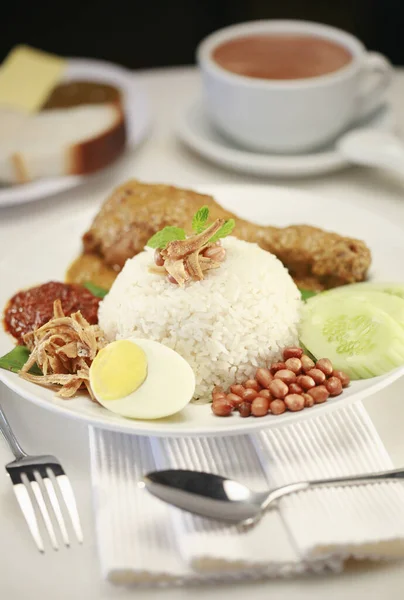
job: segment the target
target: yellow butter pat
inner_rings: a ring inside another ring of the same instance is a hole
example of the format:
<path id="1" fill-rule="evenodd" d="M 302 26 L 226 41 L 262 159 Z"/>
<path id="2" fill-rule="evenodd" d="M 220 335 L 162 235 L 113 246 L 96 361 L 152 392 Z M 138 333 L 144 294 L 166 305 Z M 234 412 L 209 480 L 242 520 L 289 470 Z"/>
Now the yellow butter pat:
<path id="1" fill-rule="evenodd" d="M 0 67 L 0 107 L 6 107 L 31 112 L 39 110 L 46 100 L 50 93 L 61 79 L 67 61 L 57 56 L 40 51 L 20 44 L 10 52 Z"/>

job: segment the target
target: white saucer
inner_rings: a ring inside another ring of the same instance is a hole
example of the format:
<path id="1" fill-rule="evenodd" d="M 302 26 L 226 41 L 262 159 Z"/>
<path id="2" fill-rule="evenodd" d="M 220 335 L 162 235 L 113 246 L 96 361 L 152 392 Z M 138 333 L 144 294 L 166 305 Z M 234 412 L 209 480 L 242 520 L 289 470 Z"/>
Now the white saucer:
<path id="1" fill-rule="evenodd" d="M 82 59 L 70 59 L 65 73 L 64 80 L 84 80 L 97 81 L 114 85 L 122 91 L 123 95 L 128 134 L 127 139 L 127 147 L 133 149 L 141 143 L 147 134 L 150 126 L 150 113 L 148 99 L 145 91 L 132 72 L 114 64 L 102 61 Z M 55 178 L 42 179 L 24 184 L 12 186 L 0 186 L 0 207 L 30 202 L 50 196 L 75 187 L 88 180 L 92 176 L 66 176 Z"/>
<path id="2" fill-rule="evenodd" d="M 263 176 L 294 177 L 316 175 L 341 170 L 351 164 L 337 151 L 335 143 L 311 153 L 294 155 L 280 155 L 257 153 L 240 148 L 220 134 L 211 123 L 201 100 L 197 100 L 182 115 L 177 126 L 177 133 L 181 140 L 193 150 L 205 158 L 217 164 L 239 172 Z M 365 120 L 356 122 L 355 127 L 364 126 L 390 131 L 394 128 L 394 121 L 391 107 L 386 105 Z"/>

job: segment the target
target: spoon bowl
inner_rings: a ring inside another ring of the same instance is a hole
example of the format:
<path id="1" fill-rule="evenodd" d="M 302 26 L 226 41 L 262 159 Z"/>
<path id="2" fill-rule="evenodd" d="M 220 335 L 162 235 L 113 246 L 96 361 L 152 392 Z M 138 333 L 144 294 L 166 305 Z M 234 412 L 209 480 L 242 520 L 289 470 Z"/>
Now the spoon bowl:
<path id="1" fill-rule="evenodd" d="M 143 479 L 144 484 L 149 492 L 160 499 L 181 509 L 209 518 L 233 522 L 239 522 L 256 518 L 261 510 L 262 503 L 267 496 L 267 492 L 261 493 L 253 492 L 246 486 L 236 481 L 215 474 L 186 470 L 168 470 L 148 473 Z"/>

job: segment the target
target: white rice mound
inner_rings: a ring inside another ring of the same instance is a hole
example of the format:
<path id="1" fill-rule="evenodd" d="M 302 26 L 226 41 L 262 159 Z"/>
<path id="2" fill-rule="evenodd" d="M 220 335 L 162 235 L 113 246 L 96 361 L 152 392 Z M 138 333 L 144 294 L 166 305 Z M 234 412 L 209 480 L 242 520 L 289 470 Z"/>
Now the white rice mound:
<path id="1" fill-rule="evenodd" d="M 190 281 L 182 288 L 167 281 L 166 277 L 149 272 L 148 268 L 153 262 L 153 251 L 149 249 L 128 260 L 99 308 L 99 323 L 110 341 L 134 336 L 155 340 L 172 348 L 188 361 L 195 373 L 196 387 L 194 401 L 210 402 L 212 387 L 219 385 L 226 389 L 232 384 L 254 376 L 256 369 L 281 358 L 282 348 L 298 343 L 298 327 L 301 305 L 300 293 L 285 267 L 275 256 L 263 250 L 257 245 L 229 237 L 221 241 L 227 252 L 226 259 L 218 269 L 206 272 L 204 281 Z"/>

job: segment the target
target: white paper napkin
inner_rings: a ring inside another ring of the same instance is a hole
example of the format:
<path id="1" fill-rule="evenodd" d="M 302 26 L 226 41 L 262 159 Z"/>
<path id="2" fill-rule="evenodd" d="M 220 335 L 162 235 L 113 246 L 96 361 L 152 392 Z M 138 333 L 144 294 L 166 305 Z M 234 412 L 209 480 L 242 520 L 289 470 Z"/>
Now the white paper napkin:
<path id="1" fill-rule="evenodd" d="M 391 461 L 363 406 L 359 404 L 308 420 L 247 436 L 185 439 L 145 438 L 90 428 L 91 468 L 99 553 L 103 575 L 111 581 L 168 584 L 197 581 L 268 577 L 328 569 L 339 570 L 348 556 L 360 558 L 392 558 L 404 556 L 404 488 L 398 482 L 359 487 L 318 489 L 299 493 L 281 500 L 277 509 L 268 511 L 258 526 L 243 532 L 238 527 L 207 520 L 166 505 L 136 484 L 149 469 L 184 468 L 220 473 L 243 482 L 257 491 L 299 480 L 329 477 L 393 468 Z"/>

